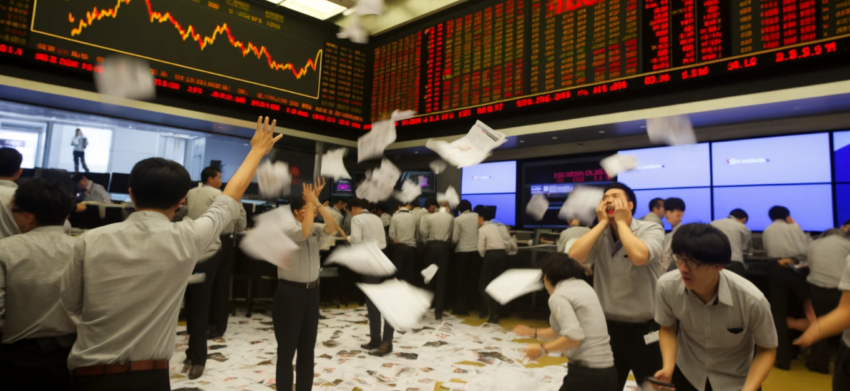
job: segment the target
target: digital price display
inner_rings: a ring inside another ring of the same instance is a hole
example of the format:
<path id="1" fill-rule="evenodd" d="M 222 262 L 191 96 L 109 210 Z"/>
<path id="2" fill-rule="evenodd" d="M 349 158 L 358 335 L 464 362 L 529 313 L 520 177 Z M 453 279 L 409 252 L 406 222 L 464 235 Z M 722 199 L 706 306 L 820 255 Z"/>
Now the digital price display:
<path id="1" fill-rule="evenodd" d="M 365 115 L 364 98 L 368 52 L 345 45 L 333 38 L 333 30 L 294 18 L 287 17 L 268 8 L 236 0 L 0 0 L 0 23 L 5 29 L 0 35 L 0 53 L 80 72 L 103 72 L 101 64 L 107 56 L 118 53 L 148 59 L 158 89 L 176 91 L 217 101 L 225 101 L 237 106 L 250 106 L 279 117 L 286 114 L 355 129 L 362 129 Z"/>

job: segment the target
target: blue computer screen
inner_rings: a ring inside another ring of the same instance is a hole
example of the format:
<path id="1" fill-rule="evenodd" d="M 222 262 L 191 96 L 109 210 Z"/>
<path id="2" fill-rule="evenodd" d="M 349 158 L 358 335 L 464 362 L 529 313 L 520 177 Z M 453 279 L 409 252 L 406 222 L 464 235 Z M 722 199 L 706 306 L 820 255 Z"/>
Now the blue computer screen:
<path id="1" fill-rule="evenodd" d="M 463 194 L 460 199 L 467 200 L 471 203 L 473 208 L 477 205 L 496 206 L 496 220 L 506 225 L 512 226 L 516 225 L 516 194 L 499 194 L 477 195 L 471 195 Z"/>
<path id="2" fill-rule="evenodd" d="M 838 211 L 838 226 L 842 225 L 850 219 L 850 184 L 838 184 L 836 188 Z"/>
<path id="3" fill-rule="evenodd" d="M 833 132 L 834 157 L 835 171 L 836 182 L 850 182 L 850 131 L 846 131 L 842 132 Z"/>
<path id="4" fill-rule="evenodd" d="M 758 186 L 736 187 L 720 187 L 714 188 L 714 205 L 715 217 L 719 219 L 727 216 L 733 209 L 740 208 L 746 211 L 749 216 L 748 227 L 754 231 L 763 231 L 771 222 L 768 216 L 769 209 L 774 206 L 783 206 L 788 208 L 796 222 L 806 231 L 822 231 L 833 227 L 832 192 L 832 186 L 828 184 L 813 185 Z"/>
<path id="5" fill-rule="evenodd" d="M 705 188 L 677 189 L 655 190 L 639 190 L 634 192 L 637 198 L 635 217 L 639 218 L 649 213 L 649 201 L 655 198 L 660 198 L 664 199 L 674 197 L 680 198 L 685 202 L 686 208 L 683 218 L 682 224 L 698 222 L 708 223 L 712 220 L 711 209 L 711 189 L 707 187 Z M 663 219 L 665 230 L 671 230 L 672 226 L 665 219 Z"/>
<path id="6" fill-rule="evenodd" d="M 713 186 L 772 184 L 823 183 L 831 182 L 831 176 L 828 133 L 775 137 L 712 143 Z"/>
<path id="7" fill-rule="evenodd" d="M 634 189 L 651 189 L 681 187 L 695 187 L 710 186 L 711 182 L 709 150 L 709 143 L 702 144 L 651 148 L 643 149 L 619 151 L 620 154 L 636 156 L 638 163 L 638 167 L 632 171 L 623 172 L 618 175 L 617 181 L 625 184 Z"/>
<path id="8" fill-rule="evenodd" d="M 517 168 L 516 161 L 484 163 L 462 169 L 462 185 L 461 194 L 516 193 L 516 182 Z"/>

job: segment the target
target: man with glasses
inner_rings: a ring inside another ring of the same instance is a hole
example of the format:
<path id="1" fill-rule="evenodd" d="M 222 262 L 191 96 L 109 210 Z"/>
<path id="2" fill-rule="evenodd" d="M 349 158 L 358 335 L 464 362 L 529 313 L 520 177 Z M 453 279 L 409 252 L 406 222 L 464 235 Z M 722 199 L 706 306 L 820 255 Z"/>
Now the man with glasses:
<path id="1" fill-rule="evenodd" d="M 653 376 L 662 382 L 673 383 L 677 391 L 691 391 L 730 390 L 757 391 L 767 377 L 774 363 L 778 341 L 770 310 L 770 305 L 758 288 L 744 278 L 724 268 L 731 262 L 731 249 L 728 237 L 712 225 L 695 223 L 681 226 L 673 236 L 672 249 L 677 270 L 667 273 L 659 279 L 656 294 L 656 322 L 661 326 L 660 343 L 664 366 Z M 753 357 L 754 345 L 757 351 Z"/>

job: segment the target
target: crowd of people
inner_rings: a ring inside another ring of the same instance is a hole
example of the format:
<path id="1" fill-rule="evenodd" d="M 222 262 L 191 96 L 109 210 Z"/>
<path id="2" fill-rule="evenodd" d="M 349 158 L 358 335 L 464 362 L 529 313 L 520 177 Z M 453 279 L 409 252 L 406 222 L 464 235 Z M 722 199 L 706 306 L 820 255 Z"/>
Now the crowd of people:
<path id="1" fill-rule="evenodd" d="M 682 224 L 687 205 L 680 198 L 652 199 L 647 216 L 635 218 L 635 193 L 623 183 L 608 184 L 596 209 L 597 221 L 590 228 L 573 219 L 557 240 L 556 251 L 543 261 L 542 282 L 549 294 L 550 328 L 517 327 L 514 333 L 549 342 L 529 344 L 525 353 L 530 360 L 558 351 L 570 360 L 562 390 L 622 390 L 631 371 L 638 383 L 651 382 L 657 389 L 758 391 L 773 367 L 787 370 L 798 346 L 811 347 L 807 365 L 811 371 L 828 372 L 832 347 L 840 347 L 834 378 L 834 390 L 850 390 L 850 249 L 850 221 L 812 241 L 782 206 L 772 207 L 762 238 L 768 263 L 769 297 L 747 279 L 746 257 L 753 244 L 746 211 L 737 208 L 715 222 Z M 22 155 L 13 149 L 0 150 L 0 390 L 170 390 L 169 363 L 174 351 L 178 315 L 184 300 L 189 342 L 185 363 L 190 379 L 204 375 L 208 339 L 226 333 L 229 282 L 235 234 L 246 228 L 245 210 L 239 203 L 260 162 L 282 136 L 273 136 L 274 122 L 259 120 L 248 155 L 222 192 L 220 170 L 204 169 L 200 186 L 193 188 L 187 170 L 175 162 L 153 157 L 135 164 L 128 183 L 135 210 L 125 221 L 90 230 L 79 237 L 66 235 L 63 226 L 77 199 L 59 184 L 37 178 L 17 186 Z M 477 305 L 480 318 L 497 324 L 503 308 L 484 289 L 508 267 L 508 258 L 518 247 L 506 226 L 495 220 L 495 207 L 475 206 L 463 199 L 453 211 L 448 202 L 427 198 L 423 208 L 412 202 L 402 203 L 393 214 L 386 206 L 357 198 L 320 200 L 325 184 L 321 178 L 287 201 L 293 217 L 284 223 L 284 233 L 299 247 L 289 259 L 290 267 L 278 269 L 278 284 L 273 301 L 273 325 L 278 346 L 276 382 L 279 389 L 311 390 L 319 319 L 320 249 L 329 236 L 341 235 L 353 244 L 375 242 L 396 267 L 395 278 L 434 290 L 434 316 L 439 320 L 450 307 L 454 315 L 467 315 Z M 366 301 L 371 340 L 361 348 L 379 357 L 392 353 L 395 331 L 371 300 Z M 91 197 L 100 191 L 79 173 L 73 181 Z M 429 265 L 437 265 L 437 273 L 427 285 L 420 272 Z M 362 283 L 379 284 L 384 278 L 362 276 Z M 834 345 L 827 339 L 844 331 L 843 341 Z M 789 329 L 802 332 L 793 346 Z M 673 227 L 665 234 L 663 219 Z"/>

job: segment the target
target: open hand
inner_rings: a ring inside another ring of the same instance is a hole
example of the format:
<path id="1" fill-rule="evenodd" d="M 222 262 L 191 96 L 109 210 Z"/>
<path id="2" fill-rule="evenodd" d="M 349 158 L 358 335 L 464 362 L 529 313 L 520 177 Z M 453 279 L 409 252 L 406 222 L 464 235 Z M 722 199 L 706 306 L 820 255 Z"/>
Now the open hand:
<path id="1" fill-rule="evenodd" d="M 521 336 L 533 336 L 534 334 L 534 329 L 524 325 L 519 325 L 514 328 L 513 332 L 518 335 Z"/>
<path id="2" fill-rule="evenodd" d="M 273 120 L 269 125 L 269 118 L 265 116 L 265 122 L 262 116 L 258 118 L 255 134 L 251 141 L 251 145 L 252 149 L 260 152 L 264 155 L 269 153 L 276 142 L 282 138 L 283 133 L 274 138 L 274 130 L 276 126 L 276 120 Z"/>
<path id="3" fill-rule="evenodd" d="M 306 203 L 310 203 L 314 207 L 319 206 L 319 202 L 316 193 L 312 184 L 302 183 L 303 190 L 302 195 L 303 198 Z"/>
<path id="4" fill-rule="evenodd" d="M 323 177 L 319 177 L 316 181 L 316 182 L 313 186 L 313 191 L 316 197 L 318 198 L 321 194 L 322 191 L 326 185 L 326 181 Z"/>
<path id="5" fill-rule="evenodd" d="M 597 214 L 597 217 L 600 223 L 606 223 L 608 222 L 607 207 L 607 202 L 603 200 L 598 205 L 596 210 Z"/>
<path id="6" fill-rule="evenodd" d="M 615 222 L 629 223 L 632 216 L 631 211 L 628 205 L 627 201 L 618 198 L 614 200 L 614 216 Z"/>

